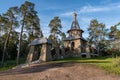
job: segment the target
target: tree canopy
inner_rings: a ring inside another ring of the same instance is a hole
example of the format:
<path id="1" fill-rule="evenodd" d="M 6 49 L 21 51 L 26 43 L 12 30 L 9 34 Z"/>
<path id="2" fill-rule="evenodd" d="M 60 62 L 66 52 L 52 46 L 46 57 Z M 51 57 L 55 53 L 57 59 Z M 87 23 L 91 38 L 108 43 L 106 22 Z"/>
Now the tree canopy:
<path id="1" fill-rule="evenodd" d="M 40 24 L 40 20 L 37 14 L 37 12 L 34 8 L 35 4 L 28 1 L 24 1 L 26 2 L 24 3 L 19 7 L 15 6 L 17 7 L 10 7 L 7 11 L 7 12 L 2 14 L 1 16 L 0 14 L 0 53 L 4 53 L 2 54 L 0 54 L 0 56 L 2 59 L 2 65 L 4 64 L 4 60 L 7 59 L 16 59 L 15 55 L 16 57 L 17 55 L 17 63 L 19 63 L 19 56 L 22 55 L 26 54 L 26 48 L 28 44 L 29 43 L 36 38 L 39 38 L 43 36 L 42 32 L 41 31 Z M 22 29 L 21 30 L 19 33 L 18 29 Z"/>

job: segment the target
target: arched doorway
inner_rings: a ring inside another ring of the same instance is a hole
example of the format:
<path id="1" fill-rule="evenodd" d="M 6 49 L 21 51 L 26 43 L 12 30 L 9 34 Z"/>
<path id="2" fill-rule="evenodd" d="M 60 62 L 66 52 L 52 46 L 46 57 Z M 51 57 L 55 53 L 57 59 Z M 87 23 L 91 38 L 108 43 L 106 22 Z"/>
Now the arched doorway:
<path id="1" fill-rule="evenodd" d="M 74 50 L 75 43 L 73 42 L 71 42 L 71 50 Z"/>

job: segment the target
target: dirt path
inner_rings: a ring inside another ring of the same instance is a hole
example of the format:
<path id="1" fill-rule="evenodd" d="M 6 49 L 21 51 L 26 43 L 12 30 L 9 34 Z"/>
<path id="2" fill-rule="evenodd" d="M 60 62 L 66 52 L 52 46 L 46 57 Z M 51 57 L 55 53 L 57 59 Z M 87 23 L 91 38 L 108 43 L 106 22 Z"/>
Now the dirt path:
<path id="1" fill-rule="evenodd" d="M 10 70 L 2 72 L 0 72 L 0 80 L 120 80 L 120 76 L 116 76 L 112 74 L 109 74 L 102 70 L 92 65 L 83 64 L 77 63 L 51 63 L 47 64 L 42 64 L 38 65 L 38 64 L 30 66 L 32 67 L 22 69 L 18 69 Z"/>

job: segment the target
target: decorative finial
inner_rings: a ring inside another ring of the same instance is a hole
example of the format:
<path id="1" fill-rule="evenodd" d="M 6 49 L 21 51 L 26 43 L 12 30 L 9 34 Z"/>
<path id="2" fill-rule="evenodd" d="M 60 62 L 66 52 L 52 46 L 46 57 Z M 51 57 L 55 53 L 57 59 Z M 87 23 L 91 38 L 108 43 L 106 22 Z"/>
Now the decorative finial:
<path id="1" fill-rule="evenodd" d="M 73 20 L 76 21 L 76 18 L 77 14 L 76 14 L 74 9 L 73 16 Z"/>

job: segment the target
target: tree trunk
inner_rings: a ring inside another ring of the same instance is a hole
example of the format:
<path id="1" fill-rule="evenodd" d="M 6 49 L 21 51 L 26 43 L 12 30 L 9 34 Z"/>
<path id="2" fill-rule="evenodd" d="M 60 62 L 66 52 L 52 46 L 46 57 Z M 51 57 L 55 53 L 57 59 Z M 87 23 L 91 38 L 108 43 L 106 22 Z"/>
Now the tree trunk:
<path id="1" fill-rule="evenodd" d="M 21 50 L 22 38 L 23 29 L 24 25 L 24 20 L 23 23 L 21 30 L 19 42 L 18 48 L 17 59 L 17 65 L 18 65 L 20 61 L 19 62 L 19 58 Z"/>
<path id="2" fill-rule="evenodd" d="M 7 35 L 7 37 L 5 41 L 3 52 L 1 65 L 2 67 L 4 64 L 5 57 L 6 51 L 6 49 L 10 35 L 12 29 L 12 25 L 11 24 L 10 30 Z"/>

